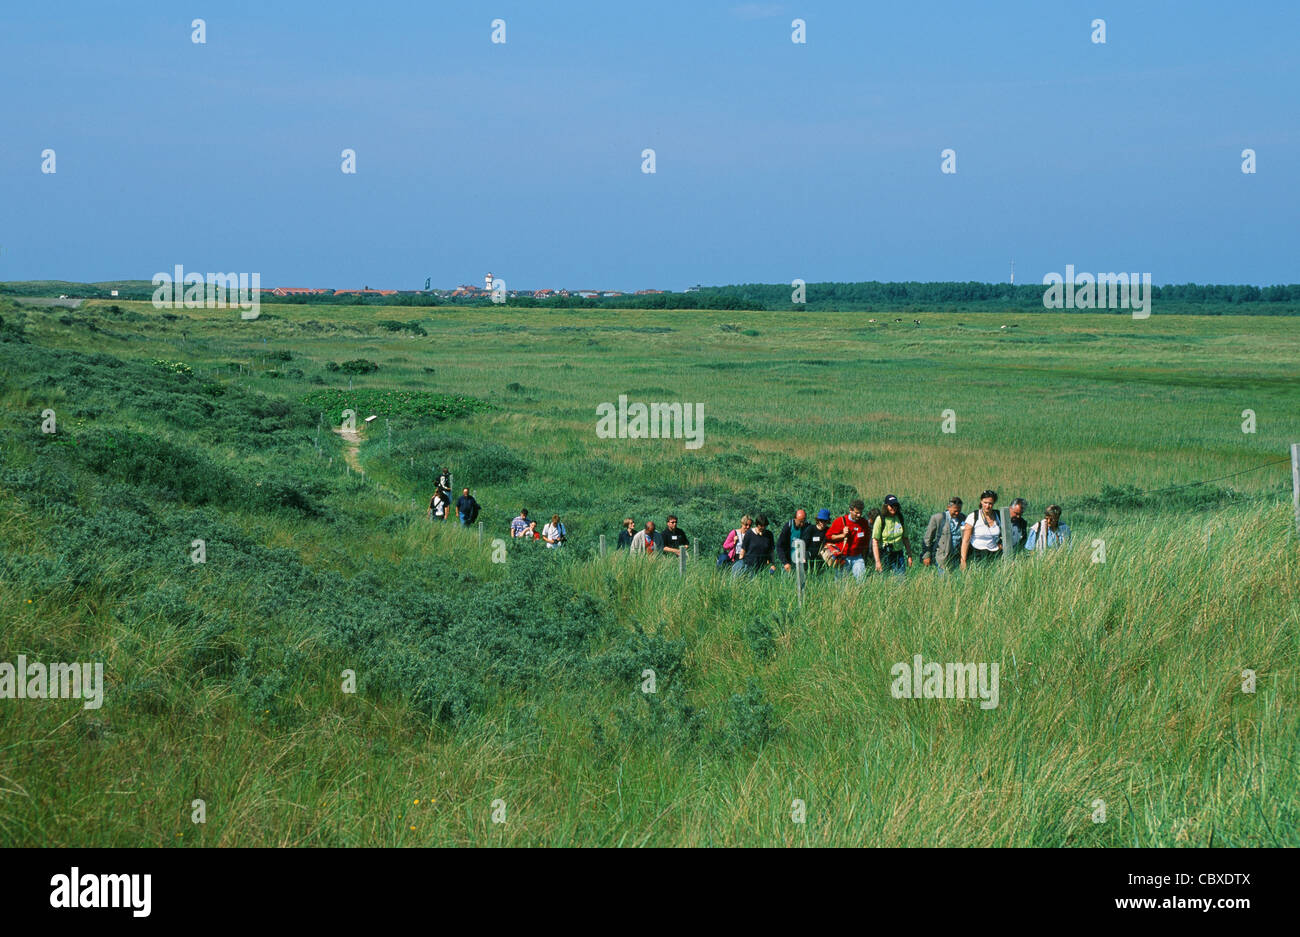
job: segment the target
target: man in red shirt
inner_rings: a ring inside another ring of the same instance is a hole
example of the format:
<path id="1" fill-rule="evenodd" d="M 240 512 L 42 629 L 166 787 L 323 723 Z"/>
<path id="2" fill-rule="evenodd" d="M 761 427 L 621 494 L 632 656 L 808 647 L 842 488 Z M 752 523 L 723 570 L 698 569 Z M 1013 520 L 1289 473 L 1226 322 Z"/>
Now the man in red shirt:
<path id="1" fill-rule="evenodd" d="M 862 522 L 865 505 L 862 499 L 855 499 L 850 506 L 848 514 L 835 519 L 828 530 L 826 539 L 834 545 L 844 564 L 839 568 L 851 571 L 855 579 L 861 580 L 866 573 L 865 552 L 871 535 Z"/>

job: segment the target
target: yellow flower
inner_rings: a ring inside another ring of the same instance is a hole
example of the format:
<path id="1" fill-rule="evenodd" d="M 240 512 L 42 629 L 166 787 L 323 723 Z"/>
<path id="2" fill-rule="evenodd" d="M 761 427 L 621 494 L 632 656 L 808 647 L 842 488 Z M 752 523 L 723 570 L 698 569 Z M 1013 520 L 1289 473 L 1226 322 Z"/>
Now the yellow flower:
<path id="1" fill-rule="evenodd" d="M 420 801 L 418 800 L 420 799 L 416 799 L 412 802 L 416 805 L 418 805 Z"/>

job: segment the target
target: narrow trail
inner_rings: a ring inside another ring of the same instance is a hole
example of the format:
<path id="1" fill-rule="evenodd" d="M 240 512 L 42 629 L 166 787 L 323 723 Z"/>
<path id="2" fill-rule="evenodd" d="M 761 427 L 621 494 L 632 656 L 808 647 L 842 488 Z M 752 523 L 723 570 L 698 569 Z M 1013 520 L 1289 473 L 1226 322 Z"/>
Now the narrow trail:
<path id="1" fill-rule="evenodd" d="M 346 444 L 343 454 L 345 461 L 352 470 L 362 475 L 366 474 L 359 461 L 358 455 L 361 438 L 359 433 L 355 430 L 350 430 L 343 428 L 334 428 L 333 431 L 342 437 Z"/>

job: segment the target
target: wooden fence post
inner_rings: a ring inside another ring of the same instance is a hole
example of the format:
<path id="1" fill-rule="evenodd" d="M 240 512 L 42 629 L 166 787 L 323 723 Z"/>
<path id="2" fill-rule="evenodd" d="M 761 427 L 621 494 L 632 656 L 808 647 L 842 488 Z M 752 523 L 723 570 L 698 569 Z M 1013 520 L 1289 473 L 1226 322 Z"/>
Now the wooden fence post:
<path id="1" fill-rule="evenodd" d="M 606 538 L 603 533 L 599 535 L 599 552 L 601 557 L 604 558 L 606 554 Z"/>
<path id="2" fill-rule="evenodd" d="M 484 527 L 484 522 L 480 520 L 478 523 L 478 543 L 481 547 L 483 541 Z"/>
<path id="3" fill-rule="evenodd" d="M 1300 443 L 1292 443 L 1291 448 L 1291 456 L 1293 483 L 1293 504 L 1295 516 L 1296 535 L 1300 536 Z"/>
<path id="4" fill-rule="evenodd" d="M 806 542 L 799 538 L 792 537 L 792 558 L 795 571 L 799 606 L 802 610 L 804 590 L 804 573 L 807 557 L 806 548 Z"/>
<path id="5" fill-rule="evenodd" d="M 1015 529 L 1012 525 L 1009 506 L 998 509 L 1002 544 L 1002 560 L 1008 562 L 1012 560 L 1014 555 L 1013 540 Z"/>
<path id="6" fill-rule="evenodd" d="M 679 574 L 684 575 L 685 571 L 686 557 L 686 548 L 684 547 L 679 549 L 678 555 L 679 559 Z"/>

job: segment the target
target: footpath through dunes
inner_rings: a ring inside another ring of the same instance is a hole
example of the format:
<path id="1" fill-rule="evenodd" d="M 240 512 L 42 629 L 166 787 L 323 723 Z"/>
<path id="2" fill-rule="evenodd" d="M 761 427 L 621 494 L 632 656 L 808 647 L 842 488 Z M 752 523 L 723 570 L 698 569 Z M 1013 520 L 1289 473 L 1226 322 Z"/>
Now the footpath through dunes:
<path id="1" fill-rule="evenodd" d="M 358 455 L 362 439 L 361 435 L 358 430 L 345 426 L 335 427 L 333 431 L 341 437 L 345 443 L 343 451 L 343 456 L 346 463 L 354 471 L 362 475 L 366 474 L 360 463 Z"/>
<path id="2" fill-rule="evenodd" d="M 644 348 L 553 344 L 547 336 L 466 345 L 467 330 L 519 313 L 490 310 L 424 318 L 430 338 L 374 327 L 372 309 L 345 310 L 357 333 L 342 337 L 301 329 L 288 316 L 250 323 L 203 312 L 174 323 L 140 303 L 138 317 L 4 307 L 0 333 L 0 661 L 103 661 L 104 705 L 0 698 L 0 778 L 0 827 L 0 842 L 21 845 L 417 845 L 632 844 L 1299 845 L 1300 573 L 1284 467 L 1268 466 L 1300 432 L 1300 412 L 1281 386 L 1259 384 L 1259 434 L 1242 434 L 1240 411 L 1252 404 L 1259 361 L 1225 362 L 1243 385 L 1217 400 L 1177 385 L 1126 407 L 1124 388 L 995 375 L 972 397 L 969 374 L 955 375 L 951 402 L 924 368 L 876 365 L 869 397 L 792 323 L 756 321 L 758 337 L 723 331 L 705 315 L 660 317 L 701 347 L 714 332 L 746 343 L 727 360 L 807 359 L 818 407 L 848 428 L 836 439 L 797 439 L 770 418 L 772 401 L 680 373 L 636 379 Z M 917 567 L 904 580 L 813 581 L 800 610 L 790 577 L 738 582 L 715 571 L 710 554 L 739 514 L 846 502 L 894 490 L 921 516 L 955 492 L 972 499 L 1005 462 L 1035 510 L 1059 499 L 1076 542 L 1055 553 L 943 579 Z M 644 400 L 703 400 L 709 429 L 699 454 L 647 440 L 598 440 L 595 406 L 641 387 Z M 598 554 L 596 538 L 626 516 L 659 521 L 671 509 L 705 554 L 689 566 Z M 895 697 L 894 667 L 998 664 L 998 698 Z M 485 537 L 407 507 L 445 466 L 484 504 Z M 497 407 L 445 418 L 398 409 L 419 388 L 473 392 Z M 563 550 L 508 540 L 507 523 L 522 505 L 541 519 L 560 512 L 571 534 Z M 379 366 L 356 381 L 390 403 L 364 410 L 331 365 L 361 355 Z M 340 424 L 338 406 L 392 421 L 371 438 L 322 431 Z M 1238 340 L 1268 356 L 1297 344 L 1273 323 Z M 1225 488 L 1157 489 L 1246 471 Z M 956 408 L 958 434 L 941 435 L 941 411 Z M 189 822 L 194 798 L 208 802 L 207 824 Z M 44 409 L 57 411 L 58 432 L 40 432 Z M 910 468 L 906 477 L 881 471 L 886 457 Z M 936 360 L 963 348 L 936 338 Z M 1140 354 L 1121 342 L 1113 354 L 1132 363 Z M 498 799 L 509 821 L 490 821 Z"/>

